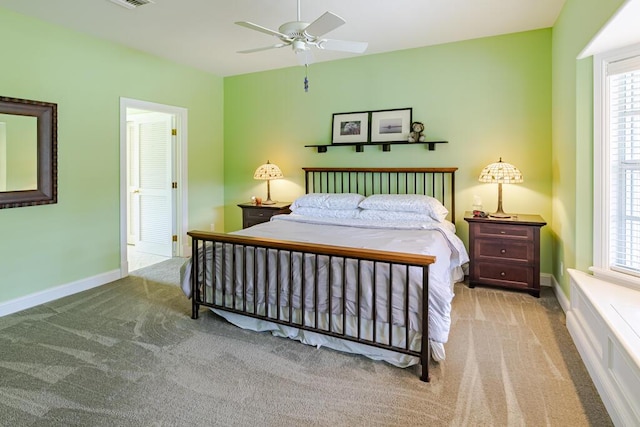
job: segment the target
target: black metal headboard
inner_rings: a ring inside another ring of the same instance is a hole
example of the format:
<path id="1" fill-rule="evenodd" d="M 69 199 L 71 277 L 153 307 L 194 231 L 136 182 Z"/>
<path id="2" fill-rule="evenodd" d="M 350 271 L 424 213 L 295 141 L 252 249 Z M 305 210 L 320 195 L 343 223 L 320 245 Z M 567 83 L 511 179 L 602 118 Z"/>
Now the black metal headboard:
<path id="1" fill-rule="evenodd" d="M 325 168 L 305 167 L 305 193 L 357 193 L 367 196 L 373 194 L 422 194 L 437 198 L 449 211 L 449 220 L 455 223 L 455 174 L 457 168 L 335 168 Z"/>

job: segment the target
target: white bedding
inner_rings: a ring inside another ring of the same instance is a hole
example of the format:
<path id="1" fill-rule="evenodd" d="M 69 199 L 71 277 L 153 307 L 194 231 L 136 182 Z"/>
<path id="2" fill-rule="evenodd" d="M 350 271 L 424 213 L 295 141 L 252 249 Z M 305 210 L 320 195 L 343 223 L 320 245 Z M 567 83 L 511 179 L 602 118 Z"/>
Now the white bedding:
<path id="1" fill-rule="evenodd" d="M 436 256 L 436 262 L 429 268 L 429 334 L 432 345 L 434 360 L 444 360 L 444 345 L 449 337 L 451 303 L 453 296 L 453 284 L 463 278 L 462 266 L 469 260 L 463 244 L 455 234 L 453 224 L 446 222 L 389 222 L 310 217 L 291 214 L 274 216 L 271 221 L 238 231 L 232 234 L 305 242 L 431 255 Z M 408 366 L 419 362 L 416 358 L 310 332 L 269 322 L 214 309 L 217 313 L 238 326 L 255 330 L 270 330 L 274 335 L 285 336 L 316 346 L 324 345 L 338 350 L 363 354 L 374 359 L 383 360 L 398 366 Z M 419 347 L 420 334 L 412 332 L 418 330 L 420 306 L 412 306 L 410 345 Z M 190 295 L 189 266 L 185 266 L 182 284 L 185 294 Z M 404 327 L 403 322 L 397 322 L 394 314 L 394 327 Z M 322 322 L 328 322 L 328 318 L 322 318 Z M 386 317 L 378 322 L 387 322 Z M 334 313 L 337 319 L 341 313 Z M 394 332 L 394 336 L 404 336 Z M 376 328 L 379 332 L 385 328 Z"/>

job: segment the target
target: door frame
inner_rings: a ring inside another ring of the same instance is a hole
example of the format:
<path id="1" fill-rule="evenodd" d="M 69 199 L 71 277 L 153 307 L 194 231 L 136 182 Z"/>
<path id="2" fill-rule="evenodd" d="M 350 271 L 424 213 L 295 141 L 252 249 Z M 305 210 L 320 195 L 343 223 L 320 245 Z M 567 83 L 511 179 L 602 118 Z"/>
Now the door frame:
<path id="1" fill-rule="evenodd" d="M 120 249 L 121 259 L 120 263 L 121 277 L 127 276 L 129 271 L 128 261 L 127 232 L 128 189 L 127 184 L 127 109 L 132 108 L 171 114 L 175 116 L 177 133 L 176 140 L 175 160 L 177 185 L 176 194 L 176 230 L 177 240 L 175 256 L 184 256 L 188 251 L 188 243 L 185 232 L 188 228 L 188 179 L 187 144 L 188 139 L 187 130 L 187 112 L 186 108 L 121 97 L 120 102 Z"/>

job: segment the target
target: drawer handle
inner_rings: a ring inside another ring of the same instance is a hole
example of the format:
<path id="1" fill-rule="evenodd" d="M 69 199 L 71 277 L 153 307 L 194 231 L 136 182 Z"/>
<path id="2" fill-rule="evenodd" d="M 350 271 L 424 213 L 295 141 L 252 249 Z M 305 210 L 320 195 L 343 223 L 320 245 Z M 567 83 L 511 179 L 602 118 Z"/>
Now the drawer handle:
<path id="1" fill-rule="evenodd" d="M 501 249 L 500 252 L 502 254 L 506 254 L 506 249 Z"/>
<path id="2" fill-rule="evenodd" d="M 502 277 L 505 277 L 506 275 L 506 274 L 504 271 L 500 273 L 501 278 Z"/>
<path id="3" fill-rule="evenodd" d="M 500 231 L 500 234 L 506 234 L 506 232 L 504 231 Z"/>

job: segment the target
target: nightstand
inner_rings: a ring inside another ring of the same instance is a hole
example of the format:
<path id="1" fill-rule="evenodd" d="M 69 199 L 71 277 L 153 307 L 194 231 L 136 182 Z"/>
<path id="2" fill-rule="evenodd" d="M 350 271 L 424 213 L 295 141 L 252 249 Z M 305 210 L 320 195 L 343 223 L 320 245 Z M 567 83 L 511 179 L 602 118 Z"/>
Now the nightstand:
<path id="1" fill-rule="evenodd" d="M 486 285 L 526 291 L 537 298 L 540 294 L 540 228 L 546 224 L 543 218 L 538 215 L 529 215 L 519 214 L 510 218 L 474 217 L 471 212 L 465 212 L 464 220 L 469 223 L 469 243 L 470 269 L 469 285 L 472 289 L 477 285 Z"/>
<path id="2" fill-rule="evenodd" d="M 243 228 L 245 228 L 261 223 L 269 221 L 272 216 L 279 214 L 286 214 L 290 213 L 289 208 L 291 204 L 290 202 L 276 202 L 275 204 L 267 205 L 258 205 L 248 202 L 250 203 L 242 203 L 237 205 L 242 209 L 243 223 Z"/>

